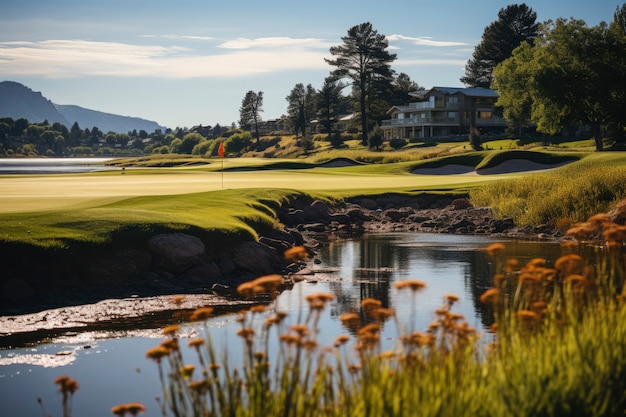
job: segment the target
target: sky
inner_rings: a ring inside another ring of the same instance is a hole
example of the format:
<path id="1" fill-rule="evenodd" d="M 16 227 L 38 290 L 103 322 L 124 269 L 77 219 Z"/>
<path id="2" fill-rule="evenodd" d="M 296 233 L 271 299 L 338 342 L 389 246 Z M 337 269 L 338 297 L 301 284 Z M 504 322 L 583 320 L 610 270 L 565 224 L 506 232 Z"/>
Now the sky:
<path id="1" fill-rule="evenodd" d="M 347 0 L 285 1 L 233 0 L 216 2 L 212 0 L 3 0 L 0 15 L 0 81 L 20 82 L 57 104 L 71 104 L 104 112 L 148 119 L 168 128 L 231 124 L 238 121 L 241 103 L 247 91 L 263 92 L 263 120 L 277 118 L 286 113 L 286 98 L 298 82 L 319 89 L 333 68 L 323 60 L 331 57 L 329 47 L 340 45 L 351 27 L 368 21 L 389 41 L 389 52 L 397 54 L 392 69 L 408 74 L 413 81 L 426 88 L 437 86 L 460 87 L 465 65 L 482 36 L 485 27 L 497 19 L 498 10 L 516 2 L 493 0 L 397 0 L 393 1 Z M 625 3 L 613 0 L 527 0 L 526 4 L 536 12 L 538 22 L 564 17 L 584 20 L 590 27 L 612 19 L 616 8 Z"/>

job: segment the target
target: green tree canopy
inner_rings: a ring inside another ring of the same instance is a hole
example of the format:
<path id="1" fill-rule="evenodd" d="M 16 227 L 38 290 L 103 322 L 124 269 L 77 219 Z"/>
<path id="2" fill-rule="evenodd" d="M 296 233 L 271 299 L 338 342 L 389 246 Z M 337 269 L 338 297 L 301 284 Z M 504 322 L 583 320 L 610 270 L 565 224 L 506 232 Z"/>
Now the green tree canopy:
<path id="1" fill-rule="evenodd" d="M 308 125 L 315 116 L 316 110 L 316 91 L 310 83 L 305 87 L 303 83 L 298 83 L 286 98 L 288 103 L 287 112 L 287 122 L 294 131 L 297 138 L 299 132 L 304 136 Z"/>
<path id="2" fill-rule="evenodd" d="M 362 132 L 362 143 L 366 145 L 368 141 L 368 119 L 370 108 L 370 103 L 380 98 L 381 94 L 390 91 L 390 86 L 394 72 L 389 65 L 396 59 L 397 55 L 387 52 L 388 42 L 385 36 L 379 33 L 373 28 L 371 23 L 367 22 L 348 29 L 348 35 L 342 37 L 343 44 L 331 47 L 330 52 L 336 59 L 324 59 L 327 63 L 337 68 L 331 72 L 336 79 L 348 78 L 353 89 L 353 93 L 357 99 Z"/>
<path id="3" fill-rule="evenodd" d="M 501 63 L 495 72 L 496 78 L 495 85 L 500 95 L 498 104 L 504 106 L 504 114 L 511 119 L 528 117 L 528 102 L 530 101 L 530 116 L 540 132 L 555 134 L 571 124 L 584 124 L 592 127 L 597 150 L 603 151 L 602 128 L 623 130 L 626 123 L 626 115 L 623 111 L 623 104 L 626 99 L 626 36 L 616 20 L 610 26 L 603 22 L 594 27 L 588 27 L 584 21 L 573 19 L 559 19 L 545 22 L 533 48 L 523 45 L 515 50 L 512 56 Z"/>
<path id="4" fill-rule="evenodd" d="M 465 76 L 459 80 L 468 86 L 489 88 L 493 79 L 493 70 L 495 66 L 510 56 L 513 50 L 525 41 L 532 45 L 533 41 L 537 35 L 539 26 L 536 22 L 536 14 L 526 3 L 509 5 L 498 12 L 498 19 L 485 28 L 481 41 L 475 48 L 472 57 L 467 63 L 465 69 Z"/>
<path id="5" fill-rule="evenodd" d="M 239 110 L 240 114 L 240 119 L 239 123 L 242 129 L 249 130 L 254 126 L 256 135 L 257 144 L 260 144 L 260 138 L 258 126 L 261 119 L 260 113 L 263 111 L 263 94 L 262 90 L 257 93 L 251 90 L 246 93 Z"/>
<path id="6" fill-rule="evenodd" d="M 328 134 L 329 138 L 332 132 L 333 124 L 339 115 L 341 106 L 343 101 L 342 91 L 344 86 L 341 82 L 331 77 L 327 77 L 322 87 L 318 92 L 317 109 L 318 119 L 323 128 L 323 132 Z"/>

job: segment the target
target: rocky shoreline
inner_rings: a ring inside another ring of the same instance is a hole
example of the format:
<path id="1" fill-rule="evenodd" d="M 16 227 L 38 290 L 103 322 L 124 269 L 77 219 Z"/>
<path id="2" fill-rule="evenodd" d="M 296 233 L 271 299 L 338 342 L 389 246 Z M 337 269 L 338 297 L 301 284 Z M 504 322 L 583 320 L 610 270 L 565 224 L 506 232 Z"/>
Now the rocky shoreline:
<path id="1" fill-rule="evenodd" d="M 226 248 L 209 248 L 197 237 L 183 233 L 166 233 L 153 236 L 143 248 L 123 248 L 91 260 L 80 282 L 70 279 L 62 284 L 37 286 L 43 281 L 14 273 L 2 285 L 0 311 L 0 340 L 26 333 L 41 332 L 77 331 L 126 320 L 135 324 L 145 315 L 170 314 L 177 310 L 188 310 L 209 305 L 227 309 L 238 309 L 251 302 L 238 297 L 235 290 L 238 284 L 266 274 L 279 273 L 285 277 L 285 285 L 304 279 L 303 270 L 312 271 L 316 251 L 330 239 L 352 238 L 367 233 L 415 232 L 493 235 L 510 238 L 559 239 L 559 232 L 545 226 L 519 228 L 509 219 L 498 219 L 489 208 L 473 207 L 466 197 L 426 194 L 422 195 L 382 195 L 375 198 L 351 198 L 335 204 L 319 201 L 292 201 L 277 211 L 277 217 L 284 228 L 263 232 L 257 241 L 238 242 Z M 305 246 L 311 256 L 309 262 L 285 259 L 284 252 L 293 246 Z M 185 294 L 185 301 L 174 305 L 171 298 L 176 294 Z"/>

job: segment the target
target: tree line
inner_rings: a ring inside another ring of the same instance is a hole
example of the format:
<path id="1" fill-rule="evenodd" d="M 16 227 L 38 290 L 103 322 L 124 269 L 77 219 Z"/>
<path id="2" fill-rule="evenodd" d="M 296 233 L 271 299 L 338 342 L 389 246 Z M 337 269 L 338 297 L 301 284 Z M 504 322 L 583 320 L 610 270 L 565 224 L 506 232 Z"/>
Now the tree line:
<path id="1" fill-rule="evenodd" d="M 612 23 L 603 22 L 589 28 L 583 20 L 561 18 L 538 23 L 536 12 L 523 3 L 510 5 L 500 10 L 497 19 L 485 28 L 480 42 L 465 66 L 465 75 L 459 79 L 467 87 L 492 88 L 500 94 L 496 109 L 508 123 L 510 136 L 522 136 L 526 128 L 552 136 L 571 128 L 586 125 L 592 129 L 597 150 L 603 150 L 603 134 L 609 133 L 617 144 L 623 145 L 626 114 L 622 109 L 626 93 L 626 4 L 616 8 Z M 324 60 L 333 67 L 320 90 L 315 90 L 311 85 L 297 84 L 286 98 L 288 103 L 286 119 L 287 125 L 296 136 L 305 134 L 312 120 L 316 120 L 322 131 L 330 135 L 342 107 L 356 113 L 364 146 L 376 147 L 380 142 L 380 132 L 377 128 L 391 106 L 408 104 L 411 99 L 410 93 L 422 88 L 406 74 L 395 72 L 390 66 L 398 56 L 389 52 L 387 39 L 366 22 L 349 29 L 341 45 L 330 47 L 332 58 Z M 250 90 L 242 102 L 240 126 L 246 127 L 252 118 L 257 125 L 262 108 L 262 92 L 255 93 Z M 256 97 L 256 107 L 251 106 L 250 97 Z M 344 97 L 341 92 L 349 87 L 349 94 Z"/>
<path id="2" fill-rule="evenodd" d="M 597 150 L 604 150 L 603 135 L 608 131 L 618 144 L 624 144 L 626 113 L 621 110 L 626 97 L 626 4 L 616 8 L 612 21 L 589 28 L 583 20 L 561 18 L 537 24 L 537 14 L 524 3 L 510 5 L 500 10 L 497 19 L 485 28 L 481 39 L 465 67 L 465 75 L 459 80 L 468 87 L 491 87 L 499 93 L 497 109 L 507 121 L 510 135 L 522 136 L 527 127 L 548 135 L 555 135 L 572 126 L 588 125 L 592 128 Z M 376 149 L 382 141 L 381 121 L 387 118 L 386 112 L 392 105 L 405 105 L 411 101 L 411 93 L 422 88 L 405 73 L 397 73 L 391 66 L 398 56 L 388 51 L 389 45 L 385 36 L 374 29 L 371 23 L 365 22 L 349 29 L 339 45 L 330 47 L 331 58 L 324 59 L 331 68 L 321 87 L 316 90 L 311 84 L 297 83 L 286 98 L 287 110 L 281 121 L 290 133 L 302 138 L 303 147 L 311 146 L 312 125 L 336 147 L 342 146 L 342 135 L 335 129 L 340 115 L 354 113 L 355 130 L 359 132 L 363 144 Z M 179 129 L 153 132 L 103 133 L 97 127 L 82 130 L 76 123 L 69 129 L 59 123 L 30 123 L 26 120 L 0 119 L 0 150 L 1 154 L 48 155 L 66 156 L 87 153 L 193 153 L 210 156 L 216 155 L 216 137 L 225 142 L 227 152 L 239 153 L 248 148 L 261 150 L 260 135 L 264 92 L 251 90 L 246 93 L 239 110 L 239 127 L 201 127 L 197 130 Z"/>

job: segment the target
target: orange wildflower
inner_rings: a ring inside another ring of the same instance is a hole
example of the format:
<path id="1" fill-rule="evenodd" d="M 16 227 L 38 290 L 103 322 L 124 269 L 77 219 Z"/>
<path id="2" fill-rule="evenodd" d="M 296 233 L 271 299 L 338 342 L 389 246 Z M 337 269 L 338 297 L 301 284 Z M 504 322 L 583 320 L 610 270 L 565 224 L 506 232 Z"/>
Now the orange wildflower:
<path id="1" fill-rule="evenodd" d="M 500 290 L 496 288 L 491 288 L 487 290 L 479 297 L 480 302 L 485 304 L 490 303 L 495 303 L 497 300 L 500 294 Z"/>
<path id="2" fill-rule="evenodd" d="M 308 259 L 309 254 L 307 250 L 304 246 L 296 246 L 286 250 L 283 254 L 284 258 L 287 260 L 294 262 L 296 261 Z"/>
<path id="3" fill-rule="evenodd" d="M 399 290 L 407 289 L 407 288 L 412 290 L 412 291 L 416 292 L 426 287 L 426 283 L 420 280 L 413 279 L 415 280 L 409 280 L 399 281 L 394 284 L 395 288 Z"/>
<path id="4" fill-rule="evenodd" d="M 212 314 L 214 310 L 212 307 L 202 307 L 197 309 L 191 314 L 190 319 L 192 321 L 202 321 L 206 320 L 211 317 Z"/>
<path id="5" fill-rule="evenodd" d="M 180 329 L 180 326 L 176 324 L 165 327 L 162 331 L 162 334 L 167 336 L 171 335 L 175 335 Z"/>
<path id="6" fill-rule="evenodd" d="M 504 251 L 505 247 L 505 245 L 501 243 L 494 243 L 487 246 L 486 250 L 487 254 L 491 256 L 495 256 L 498 255 Z"/>

